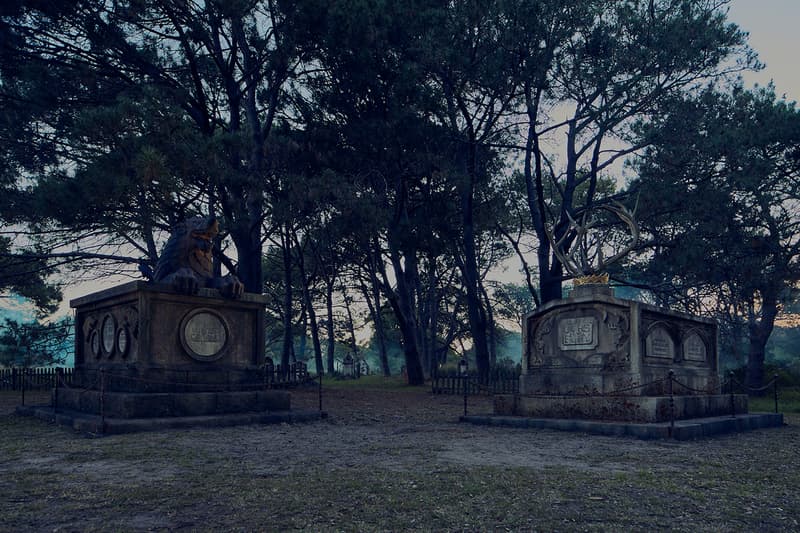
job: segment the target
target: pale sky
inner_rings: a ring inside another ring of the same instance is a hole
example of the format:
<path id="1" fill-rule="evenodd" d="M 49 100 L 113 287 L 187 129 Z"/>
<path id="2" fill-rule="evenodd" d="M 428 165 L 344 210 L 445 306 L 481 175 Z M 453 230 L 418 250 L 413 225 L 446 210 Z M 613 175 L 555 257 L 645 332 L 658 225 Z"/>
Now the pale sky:
<path id="1" fill-rule="evenodd" d="M 772 78 L 778 96 L 785 95 L 789 101 L 800 101 L 800 69 L 798 69 L 798 55 L 800 51 L 800 0 L 731 0 L 728 20 L 735 23 L 750 34 L 749 39 L 750 46 L 759 54 L 759 60 L 767 66 L 763 71 L 756 73 L 747 73 L 743 76 L 747 86 L 751 87 L 754 83 L 765 86 Z"/>

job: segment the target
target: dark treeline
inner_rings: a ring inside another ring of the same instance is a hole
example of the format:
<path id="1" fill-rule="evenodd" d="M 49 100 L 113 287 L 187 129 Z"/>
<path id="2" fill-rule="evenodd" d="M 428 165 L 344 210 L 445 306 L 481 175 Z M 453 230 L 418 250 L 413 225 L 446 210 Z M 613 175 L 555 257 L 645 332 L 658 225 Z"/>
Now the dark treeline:
<path id="1" fill-rule="evenodd" d="M 760 383 L 765 344 L 777 314 L 798 281 L 798 119 L 795 109 L 768 90 L 744 91 L 735 81 L 736 72 L 759 66 L 743 32 L 726 20 L 725 1 L 683 0 L 282 1 L 80 0 L 74 2 L 13 0 L 0 10 L 0 189 L 0 216 L 8 230 L 0 236 L 0 289 L 31 298 L 43 310 L 60 298 L 54 279 L 76 280 L 153 268 L 167 229 L 188 216 L 211 213 L 222 220 L 220 264 L 236 272 L 248 291 L 271 295 L 271 332 L 285 365 L 310 341 L 317 372 L 332 372 L 337 342 L 358 352 L 357 333 L 369 322 L 381 372 L 389 373 L 388 351 L 397 335 L 410 384 L 418 384 L 454 350 L 469 346 L 478 370 L 484 374 L 496 358 L 503 325 L 519 321 L 523 310 L 560 297 L 570 274 L 561 262 L 564 255 L 587 243 L 577 235 L 575 223 L 612 204 L 635 211 L 641 234 L 633 254 L 610 272 L 617 282 L 638 285 L 657 303 L 720 316 L 749 341 L 751 384 Z M 626 246 L 624 224 L 598 217 L 588 247 L 607 256 Z M 520 262 L 520 285 L 490 283 L 488 275 L 512 256 Z"/>

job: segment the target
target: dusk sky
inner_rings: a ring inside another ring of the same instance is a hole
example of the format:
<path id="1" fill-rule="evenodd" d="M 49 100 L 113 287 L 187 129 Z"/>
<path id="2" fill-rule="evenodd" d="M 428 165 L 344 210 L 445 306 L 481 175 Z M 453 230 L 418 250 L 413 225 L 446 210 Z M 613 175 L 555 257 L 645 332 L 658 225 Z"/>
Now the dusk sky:
<path id="1" fill-rule="evenodd" d="M 743 76 L 747 87 L 751 87 L 756 83 L 763 86 L 773 79 L 778 96 L 785 95 L 790 102 L 800 100 L 800 70 L 798 66 L 797 55 L 800 50 L 800 30 L 797 25 L 800 21 L 800 0 L 732 0 L 729 6 L 729 19 L 750 33 L 750 45 L 758 52 L 761 62 L 767 65 L 763 71 L 755 73 L 747 73 Z M 65 287 L 65 300 L 59 311 L 59 315 L 69 312 L 68 300 L 107 286 L 117 284 L 120 280 L 105 280 L 98 285 L 83 283 Z M 0 318 L 4 315 L 2 308 L 13 302 L 0 302 Z M 510 272 L 517 272 L 514 267 Z M 18 314 L 11 312 L 12 317 Z"/>
<path id="2" fill-rule="evenodd" d="M 776 92 L 779 96 L 785 94 L 787 99 L 795 101 L 800 100 L 800 69 L 798 69 L 798 52 L 800 52 L 800 30 L 797 25 L 800 21 L 800 0 L 733 0 L 730 5 L 729 19 L 750 33 L 750 45 L 758 52 L 761 62 L 766 64 L 766 68 L 758 73 L 747 73 L 744 77 L 748 87 L 756 83 L 764 85 L 773 79 L 776 87 Z"/>

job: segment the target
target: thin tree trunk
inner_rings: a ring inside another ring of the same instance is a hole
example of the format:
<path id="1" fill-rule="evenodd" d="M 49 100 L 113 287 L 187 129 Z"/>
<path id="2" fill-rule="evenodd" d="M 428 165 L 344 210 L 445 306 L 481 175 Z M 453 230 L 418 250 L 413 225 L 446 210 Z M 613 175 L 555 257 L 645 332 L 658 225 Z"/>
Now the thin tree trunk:
<path id="1" fill-rule="evenodd" d="M 332 375 L 335 371 L 334 361 L 335 351 L 335 336 L 333 314 L 333 293 L 334 283 L 332 279 L 330 280 L 326 280 L 326 299 L 327 321 L 326 325 L 327 329 L 327 372 Z"/>
<path id="2" fill-rule="evenodd" d="M 761 303 L 760 321 L 752 315 L 749 325 L 749 344 L 747 368 L 747 385 L 752 389 L 760 389 L 764 383 L 764 369 L 766 345 L 773 330 L 775 321 L 778 311 L 777 298 L 769 294 L 765 294 Z M 753 394 L 764 395 L 763 391 L 754 391 Z"/>
<path id="3" fill-rule="evenodd" d="M 345 287 L 344 292 L 345 307 L 347 315 L 347 326 L 350 337 L 350 347 L 354 360 L 357 364 L 359 357 L 359 352 L 356 340 L 353 317 L 351 307 L 351 302 Z"/>
<path id="4" fill-rule="evenodd" d="M 464 257 L 461 266 L 466 294 L 467 307 L 470 329 L 479 377 L 482 381 L 488 378 L 489 368 L 489 355 L 486 331 L 487 324 L 486 317 L 479 295 L 479 277 L 475 245 L 474 224 L 473 217 L 475 161 L 475 148 L 474 143 L 470 143 L 465 180 L 468 182 L 462 186 L 461 197 L 462 223 L 462 244 L 464 252 Z"/>
<path id="5" fill-rule="evenodd" d="M 426 309 L 427 307 L 427 335 L 428 339 L 426 345 L 429 373 L 434 376 L 438 370 L 438 357 L 436 351 L 438 327 L 438 283 L 436 269 L 436 257 L 429 253 L 428 260 L 428 291 Z"/>
<path id="6" fill-rule="evenodd" d="M 301 327 L 298 351 L 294 353 L 296 362 L 299 354 L 299 360 L 305 361 L 306 347 L 307 343 L 308 317 L 305 302 L 303 304 L 299 321 Z"/>
<path id="7" fill-rule="evenodd" d="M 497 332 L 490 300 L 487 292 L 483 283 L 479 279 L 479 286 L 485 305 L 487 321 L 488 342 L 490 366 L 494 365 L 496 362 L 497 338 Z"/>
<path id="8" fill-rule="evenodd" d="M 403 345 L 408 381 L 408 385 L 423 385 L 425 381 L 424 373 L 422 368 L 417 341 L 418 334 L 416 321 L 413 309 L 413 299 L 409 292 L 407 280 L 401 264 L 400 253 L 390 238 L 389 240 L 390 258 L 394 269 L 397 282 L 397 290 L 392 290 L 385 272 L 382 270 L 385 294 L 396 316 L 403 341 Z"/>
<path id="9" fill-rule="evenodd" d="M 297 249 L 298 259 L 298 268 L 301 276 L 303 297 L 311 331 L 312 343 L 314 351 L 314 357 L 317 375 L 322 375 L 324 371 L 321 345 L 319 335 L 319 329 L 310 289 L 309 285 L 310 281 L 305 269 L 304 253 L 296 233 L 293 233 L 294 243 Z"/>
<path id="10" fill-rule="evenodd" d="M 291 244 L 289 234 L 289 230 L 288 225 L 281 229 L 281 243 L 283 260 L 284 274 L 283 330 L 283 344 L 281 354 L 281 364 L 283 368 L 287 368 L 290 362 L 294 357 L 293 331 L 292 282 L 292 261 Z"/>
<path id="11" fill-rule="evenodd" d="M 380 296 L 380 289 L 376 275 L 370 265 L 369 272 L 372 288 L 368 288 L 362 281 L 361 285 L 361 289 L 369 310 L 375 330 L 375 338 L 378 344 L 379 361 L 383 375 L 387 377 L 391 375 L 388 359 L 385 335 Z"/>

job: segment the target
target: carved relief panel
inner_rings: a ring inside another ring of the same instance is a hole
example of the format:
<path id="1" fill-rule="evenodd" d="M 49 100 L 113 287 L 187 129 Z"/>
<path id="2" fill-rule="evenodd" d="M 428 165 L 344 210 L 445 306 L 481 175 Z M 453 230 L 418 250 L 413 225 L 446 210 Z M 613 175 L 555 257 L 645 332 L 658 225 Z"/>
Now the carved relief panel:
<path id="1" fill-rule="evenodd" d="M 689 367 L 715 367 L 716 358 L 714 337 L 716 332 L 713 324 L 705 324 L 670 316 L 665 319 L 658 319 L 651 314 L 643 321 L 644 327 L 643 350 L 646 360 L 655 365 L 672 364 L 676 369 L 684 366 Z"/>
<path id="2" fill-rule="evenodd" d="M 127 361 L 136 350 L 139 332 L 138 323 L 138 312 L 135 305 L 125 305 L 91 313 L 83 320 L 83 352 L 86 361 Z"/>
<path id="3" fill-rule="evenodd" d="M 699 332 L 695 331 L 689 331 L 687 335 L 685 336 L 682 347 L 683 356 L 684 360 L 692 362 L 705 363 L 707 360 L 707 356 L 708 350 L 706 346 L 706 343 Z"/>
<path id="4" fill-rule="evenodd" d="M 529 368 L 544 367 L 571 367 L 578 368 L 587 367 L 618 368 L 630 362 L 630 321 L 625 311 L 589 305 L 570 309 L 556 309 L 542 316 L 532 317 L 527 326 L 532 333 L 528 337 L 527 353 Z"/>
<path id="5" fill-rule="evenodd" d="M 655 323 L 647 332 L 645 339 L 645 355 L 650 358 L 662 360 L 662 362 L 671 362 L 675 360 L 676 353 L 674 340 L 672 334 L 668 329 L 666 325 L 661 323 Z"/>

